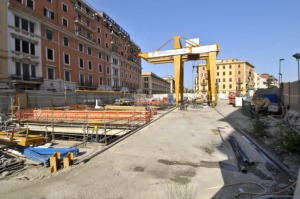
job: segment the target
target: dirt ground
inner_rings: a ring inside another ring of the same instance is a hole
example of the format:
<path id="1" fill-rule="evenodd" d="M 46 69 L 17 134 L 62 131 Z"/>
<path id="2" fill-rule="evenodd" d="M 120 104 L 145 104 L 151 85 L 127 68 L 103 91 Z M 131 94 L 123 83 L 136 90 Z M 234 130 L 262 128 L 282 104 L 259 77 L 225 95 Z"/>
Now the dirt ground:
<path id="1" fill-rule="evenodd" d="M 277 159 L 281 162 L 293 173 L 297 176 L 299 171 L 300 159 L 299 148 L 295 147 L 291 150 L 284 138 L 286 134 L 290 129 L 286 122 L 286 118 L 282 115 L 266 114 L 262 114 L 259 118 L 260 122 L 261 120 L 265 126 L 260 128 L 265 131 L 262 133 L 256 132 L 261 129 L 254 128 L 255 119 L 252 119 L 243 115 L 240 107 L 234 107 L 227 104 L 227 101 L 221 100 L 216 108 L 218 110 L 232 123 L 241 129 L 249 136 L 253 139 L 260 145 Z"/>

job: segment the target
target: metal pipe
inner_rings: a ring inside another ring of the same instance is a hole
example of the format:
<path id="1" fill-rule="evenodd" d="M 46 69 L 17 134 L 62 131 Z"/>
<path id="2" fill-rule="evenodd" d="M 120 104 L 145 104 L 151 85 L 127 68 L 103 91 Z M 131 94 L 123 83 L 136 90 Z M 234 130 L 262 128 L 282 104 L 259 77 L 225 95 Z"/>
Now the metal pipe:
<path id="1" fill-rule="evenodd" d="M 233 140 L 233 139 L 230 138 L 229 141 L 231 145 L 237 160 L 239 168 L 242 173 L 246 173 L 247 170 L 246 169 L 243 161 L 240 155 L 237 150 L 237 148 Z"/>

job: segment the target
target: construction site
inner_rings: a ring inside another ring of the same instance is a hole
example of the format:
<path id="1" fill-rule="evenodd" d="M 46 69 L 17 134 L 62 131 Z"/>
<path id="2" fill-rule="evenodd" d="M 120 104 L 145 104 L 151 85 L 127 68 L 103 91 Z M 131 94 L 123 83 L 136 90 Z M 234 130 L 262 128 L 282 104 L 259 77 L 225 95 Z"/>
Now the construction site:
<path id="1" fill-rule="evenodd" d="M 270 103 L 270 97 L 275 95 L 290 102 L 294 101 L 293 95 L 283 91 L 282 95 L 269 90 L 256 94 L 257 98 L 243 102 L 242 107 L 230 105 L 232 101 L 218 100 L 215 70 L 216 57 L 219 50 L 219 45 L 203 46 L 188 40 L 191 44 L 189 48 L 182 47 L 179 36 L 174 36 L 174 50 L 160 51 L 160 48 L 152 52 L 139 54 L 143 59 L 154 64 L 174 63 L 175 75 L 175 93 L 162 94 L 154 100 L 153 96 L 115 91 L 82 90 L 58 92 L 28 90 L 21 92 L 6 90 L 1 91 L 0 100 L 1 113 L 0 118 L 1 165 L 0 196 L 5 198 L 169 198 L 292 198 L 297 195 L 296 184 L 300 160 L 297 154 L 298 146 L 288 151 L 281 142 L 270 142 L 272 133 L 275 138 L 278 128 L 282 132 L 289 132 L 292 126 L 297 131 L 297 118 L 291 123 L 291 117 L 284 111 L 272 112 L 267 108 L 281 107 Z M 197 93 L 187 98 L 183 91 L 184 63 L 193 60 L 206 60 L 208 69 L 208 93 L 205 99 Z M 264 126 L 258 116 L 269 122 L 268 127 Z M 258 98 L 264 94 L 264 98 Z"/>

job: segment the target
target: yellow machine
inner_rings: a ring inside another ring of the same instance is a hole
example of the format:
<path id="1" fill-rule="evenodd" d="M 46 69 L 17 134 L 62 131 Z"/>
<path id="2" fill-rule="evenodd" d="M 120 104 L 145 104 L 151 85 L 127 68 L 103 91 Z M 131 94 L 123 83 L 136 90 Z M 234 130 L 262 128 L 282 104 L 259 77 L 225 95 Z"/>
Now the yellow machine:
<path id="1" fill-rule="evenodd" d="M 1 132 L 0 130 L 0 143 L 6 145 L 11 145 L 28 146 L 33 145 L 33 146 L 45 144 L 46 141 L 44 136 L 38 135 L 33 135 L 29 133 L 29 129 L 22 129 L 24 130 L 19 130 L 17 131 L 13 130 L 10 132 Z"/>
<path id="2" fill-rule="evenodd" d="M 191 40 L 184 38 L 180 36 L 175 36 L 168 41 L 162 46 L 158 49 L 152 52 L 145 53 L 141 53 L 138 55 L 148 62 L 155 64 L 174 63 L 175 77 L 175 90 L 176 106 L 180 105 L 179 104 L 179 92 L 181 100 L 183 100 L 184 84 L 184 62 L 195 60 L 206 60 L 207 64 L 208 78 L 208 100 L 214 107 L 217 103 L 216 78 L 216 58 L 220 48 L 218 44 L 208 45 L 202 45 L 198 44 Z M 158 51 L 163 47 L 172 40 L 174 40 L 174 50 Z M 180 40 L 181 38 L 185 39 L 189 46 L 183 48 Z"/>

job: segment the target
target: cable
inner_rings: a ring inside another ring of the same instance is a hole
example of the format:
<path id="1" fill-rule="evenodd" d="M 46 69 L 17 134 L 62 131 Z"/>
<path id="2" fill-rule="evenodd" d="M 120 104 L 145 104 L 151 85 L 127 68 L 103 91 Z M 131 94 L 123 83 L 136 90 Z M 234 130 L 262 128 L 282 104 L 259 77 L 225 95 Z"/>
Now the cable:
<path id="1" fill-rule="evenodd" d="M 258 196 L 269 195 L 276 195 L 286 191 L 295 185 L 296 185 L 297 182 L 295 182 L 293 183 L 287 187 L 280 191 L 275 192 L 271 193 L 268 193 L 260 194 L 254 197 L 255 198 L 260 197 Z"/>

